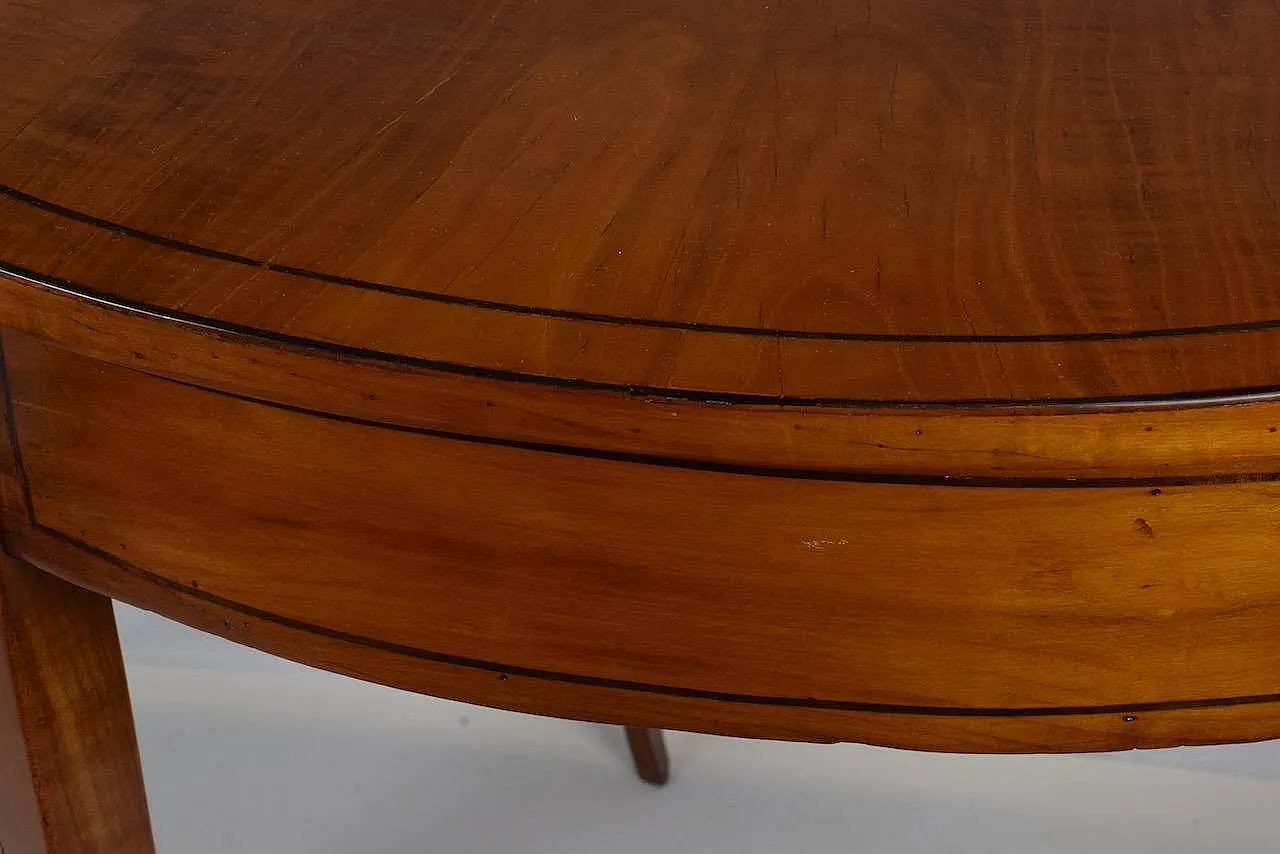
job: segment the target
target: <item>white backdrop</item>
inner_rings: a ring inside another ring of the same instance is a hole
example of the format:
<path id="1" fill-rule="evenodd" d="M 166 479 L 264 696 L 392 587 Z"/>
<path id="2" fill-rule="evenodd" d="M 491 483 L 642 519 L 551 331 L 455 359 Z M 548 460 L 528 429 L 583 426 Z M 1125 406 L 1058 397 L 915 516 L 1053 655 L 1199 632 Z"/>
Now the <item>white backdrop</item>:
<path id="1" fill-rule="evenodd" d="M 668 734 L 674 778 L 666 789 L 653 790 L 633 778 L 620 732 L 613 728 L 498 712 L 367 685 L 274 659 L 126 607 L 117 608 L 159 854 L 758 854 L 766 852 L 916 854 L 1077 852 L 1254 854 L 1280 849 L 1280 743 L 1075 757 L 942 757 L 853 745 L 820 746 L 759 742 L 678 733 Z"/>

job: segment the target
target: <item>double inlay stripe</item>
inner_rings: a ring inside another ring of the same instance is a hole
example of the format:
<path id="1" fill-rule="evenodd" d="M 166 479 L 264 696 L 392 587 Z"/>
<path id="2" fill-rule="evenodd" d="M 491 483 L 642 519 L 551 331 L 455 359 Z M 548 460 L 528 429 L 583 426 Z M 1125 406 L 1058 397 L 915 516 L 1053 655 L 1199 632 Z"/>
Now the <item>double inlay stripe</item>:
<path id="1" fill-rule="evenodd" d="M 1223 324 L 1131 330 L 1117 330 L 1071 333 L 997 334 L 863 333 L 770 328 L 627 316 L 519 304 L 406 287 L 328 273 L 253 258 L 155 234 L 78 211 L 0 184 L 0 195 L 43 211 L 72 221 L 184 253 L 306 279 L 409 298 L 492 311 L 591 323 L 783 339 L 896 343 L 948 343 L 991 344 L 1101 342 L 1183 337 L 1280 329 L 1280 318 Z"/>

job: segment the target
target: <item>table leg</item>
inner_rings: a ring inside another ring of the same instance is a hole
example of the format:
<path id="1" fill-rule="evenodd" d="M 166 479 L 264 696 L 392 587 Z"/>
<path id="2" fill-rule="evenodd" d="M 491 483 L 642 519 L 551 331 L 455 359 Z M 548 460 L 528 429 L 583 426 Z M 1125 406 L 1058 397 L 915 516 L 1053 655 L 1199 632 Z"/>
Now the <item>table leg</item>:
<path id="1" fill-rule="evenodd" d="M 110 601 L 8 557 L 0 557 L 0 850 L 5 854 L 150 854 L 154 852 L 127 687 Z"/>
<path id="2" fill-rule="evenodd" d="M 665 785 L 669 778 L 669 761 L 662 730 L 637 727 L 625 727 L 626 733 L 637 774 L 644 782 L 657 786 Z"/>

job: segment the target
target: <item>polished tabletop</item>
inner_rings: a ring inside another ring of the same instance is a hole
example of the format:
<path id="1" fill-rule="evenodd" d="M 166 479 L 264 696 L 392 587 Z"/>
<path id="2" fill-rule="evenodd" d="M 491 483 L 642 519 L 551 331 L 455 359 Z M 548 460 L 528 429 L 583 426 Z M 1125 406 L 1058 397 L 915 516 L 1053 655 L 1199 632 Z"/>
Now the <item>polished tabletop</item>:
<path id="1" fill-rule="evenodd" d="M 1054 751 L 1257 738 L 1280 735 L 1280 576 L 1274 570 L 1280 506 L 1280 8 L 1268 0 L 1042 0 L 470 2 L 222 0 L 0 0 L 0 316 L 27 518 L 10 540 L 17 555 L 74 581 L 284 655 L 417 690 L 553 714 L 785 738 L 854 739 L 937 749 Z"/>
<path id="2" fill-rule="evenodd" d="M 714 3 L 697 0 L 506 2 L 124 2 L 7 3 L 0 36 L 0 175 L 5 262 L 157 311 L 444 367 L 479 369 L 526 380 L 739 402 L 876 403 L 1133 401 L 1192 394 L 1210 397 L 1280 386 L 1274 351 L 1280 339 L 1280 143 L 1280 15 L 1273 3 L 938 2 Z"/>

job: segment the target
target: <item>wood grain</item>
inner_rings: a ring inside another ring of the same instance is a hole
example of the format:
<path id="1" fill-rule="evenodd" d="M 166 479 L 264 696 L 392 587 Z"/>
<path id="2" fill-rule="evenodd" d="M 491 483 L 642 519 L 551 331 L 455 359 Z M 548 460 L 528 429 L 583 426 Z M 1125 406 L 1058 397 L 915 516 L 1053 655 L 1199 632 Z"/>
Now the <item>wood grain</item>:
<path id="1" fill-rule="evenodd" d="M 762 715 L 756 704 L 711 702 L 703 698 L 637 692 L 624 687 L 583 685 L 575 682 L 551 682 L 532 674 L 493 671 L 411 655 L 404 650 L 366 645 L 333 633 L 320 633 L 159 581 L 138 568 L 45 530 L 27 529 L 12 538 L 13 548 L 27 559 L 80 585 L 168 616 L 211 633 L 328 670 L 413 691 L 441 696 L 468 697 L 489 706 L 604 723 L 654 727 L 664 724 L 691 731 L 751 733 L 754 737 L 804 741 L 854 741 L 925 750 L 994 753 L 1034 753 L 1048 750 L 1095 751 L 1275 739 L 1280 702 L 1264 700 L 1183 708 L 1112 709 L 992 718 L 958 715 L 925 715 L 904 711 L 870 712 L 838 708 L 777 707 Z"/>
<path id="2" fill-rule="evenodd" d="M 8 854 L 152 854 L 153 848 L 127 688 L 109 600 L 5 556 L 0 561 L 0 847 Z"/>
<path id="3" fill-rule="evenodd" d="M 15 416 L 38 527 L 119 563 L 128 582 L 105 591 L 168 612 L 176 590 L 228 612 L 219 632 L 252 644 L 261 621 L 403 656 L 542 681 L 556 714 L 576 714 L 555 697 L 564 686 L 651 695 L 661 711 L 670 697 L 753 710 L 749 722 L 723 718 L 716 731 L 750 735 L 775 731 L 772 715 L 785 715 L 790 731 L 817 739 L 858 737 L 830 726 L 824 711 L 973 718 L 971 730 L 1019 717 L 1139 713 L 1274 702 L 1280 678 L 1280 649 L 1272 631 L 1280 598 L 1269 556 L 1277 524 L 1272 483 L 1044 488 L 890 484 L 717 472 L 449 439 L 258 403 L 161 380 L 19 339 L 6 341 Z M 430 690 L 480 702 L 494 702 L 493 690 L 473 695 L 448 682 Z M 672 727 L 707 726 L 672 709 Z M 1076 746 L 1075 733 L 1064 743 L 1040 742 L 1040 751 Z M 971 737 L 951 749 L 979 749 L 985 742 Z M 891 743 L 912 746 L 914 734 L 903 731 Z M 20 550 L 43 567 L 57 562 Z"/>
<path id="4" fill-rule="evenodd" d="M 1153 406 L 1085 406 L 1046 411 L 1007 407 L 918 408 L 786 406 L 728 403 L 720 399 L 692 400 L 531 383 L 399 365 L 354 353 L 322 358 L 311 348 L 212 330 L 194 320 L 177 324 L 144 312 L 124 310 L 45 287 L 30 287 L 0 275 L 0 310 L 10 327 L 101 360 L 244 396 L 332 414 L 463 437 L 561 447 L 588 454 L 653 458 L 695 466 L 723 466 L 881 480 L 1013 481 L 1038 484 L 1102 481 L 1151 486 L 1275 478 L 1280 437 L 1280 401 L 1273 394 L 1226 403 L 1189 399 Z"/>
<path id="5" fill-rule="evenodd" d="M 1272 566 L 1280 524 L 1280 206 L 1280 9 L 1267 0 L 1079 4 L 1069 0 L 787 4 L 661 0 L 413 3 L 408 0 L 173 0 L 168 3 L 0 0 L 0 320 L 15 441 L 0 456 L 5 550 L 29 563 L 5 567 L 11 702 L 7 727 L 34 764 L 8 784 L 24 817 L 59 808 L 39 781 L 52 729 L 27 724 L 47 685 L 13 664 L 72 645 L 57 679 L 84 662 L 114 703 L 98 723 L 109 728 L 107 765 L 129 775 L 116 648 L 102 599 L 65 590 L 42 572 L 290 658 L 400 687 L 509 708 L 644 727 L 973 751 L 1086 750 L 1280 736 L 1280 583 Z M 119 849 L 140 838 L 137 787 L 128 782 Z M 93 790 L 63 787 L 99 829 Z M 41 634 L 84 611 L 67 639 Z"/>
<path id="6" fill-rule="evenodd" d="M 1280 65 L 1273 50 L 1280 14 L 1270 1 L 1103 4 L 913 0 L 872 8 L 862 1 L 782 6 L 648 0 L 538 4 L 323 0 L 300 10 L 289 4 L 179 0 L 140 14 L 64 0 L 37 14 L 7 3 L 0 21 L 24 49 L 0 55 L 0 79 L 32 79 L 32 59 L 51 68 L 2 103 L 17 128 L 0 150 L 7 263 L 170 314 L 182 312 L 280 335 L 540 377 L 779 400 L 1018 401 L 1154 397 L 1276 388 L 1277 304 Z M 50 46 L 43 20 L 53 14 L 69 48 Z"/>

